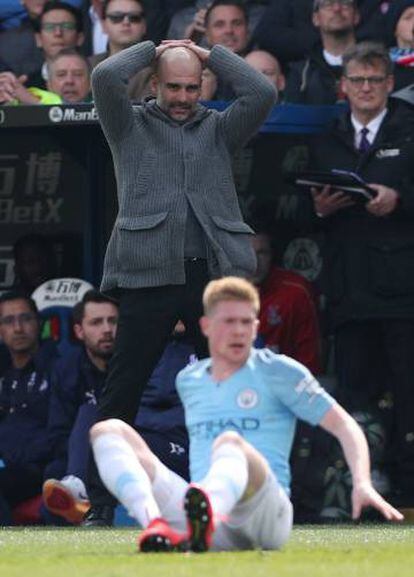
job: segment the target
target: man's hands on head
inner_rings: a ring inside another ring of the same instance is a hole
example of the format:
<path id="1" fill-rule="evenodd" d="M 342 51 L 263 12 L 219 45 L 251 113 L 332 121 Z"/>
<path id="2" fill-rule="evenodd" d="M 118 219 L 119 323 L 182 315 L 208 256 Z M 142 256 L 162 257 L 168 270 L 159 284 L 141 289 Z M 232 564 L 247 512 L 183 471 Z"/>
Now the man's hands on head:
<path id="1" fill-rule="evenodd" d="M 209 59 L 210 51 L 199 46 L 189 39 L 181 39 L 179 40 L 163 40 L 160 45 L 156 47 L 156 58 L 159 58 L 161 54 L 170 48 L 183 47 L 192 50 L 196 54 L 203 64 Z"/>
<path id="2" fill-rule="evenodd" d="M 323 217 L 329 216 L 342 209 L 354 205 L 355 201 L 348 195 L 344 192 L 339 190 L 332 192 L 332 188 L 330 185 L 326 185 L 321 189 L 312 187 L 311 192 L 313 199 L 315 212 L 318 216 Z"/>
<path id="3" fill-rule="evenodd" d="M 382 497 L 374 488 L 370 482 L 363 483 L 354 485 L 352 492 L 352 518 L 355 520 L 360 518 L 363 508 L 370 506 L 376 509 L 389 521 L 403 521 L 403 515 Z"/>

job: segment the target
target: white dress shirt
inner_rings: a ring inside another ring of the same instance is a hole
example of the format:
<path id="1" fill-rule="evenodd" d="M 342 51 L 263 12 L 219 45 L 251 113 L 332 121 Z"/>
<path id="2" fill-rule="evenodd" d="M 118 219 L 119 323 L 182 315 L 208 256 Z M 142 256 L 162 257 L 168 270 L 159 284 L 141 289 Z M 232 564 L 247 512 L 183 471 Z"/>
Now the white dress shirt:
<path id="1" fill-rule="evenodd" d="M 356 149 L 359 149 L 360 143 L 361 137 L 362 139 L 361 130 L 365 127 L 368 131 L 366 137 L 370 144 L 372 144 L 377 134 L 383 120 L 387 112 L 387 108 L 386 108 L 365 126 L 351 114 L 351 121 L 354 128 L 354 144 Z"/>

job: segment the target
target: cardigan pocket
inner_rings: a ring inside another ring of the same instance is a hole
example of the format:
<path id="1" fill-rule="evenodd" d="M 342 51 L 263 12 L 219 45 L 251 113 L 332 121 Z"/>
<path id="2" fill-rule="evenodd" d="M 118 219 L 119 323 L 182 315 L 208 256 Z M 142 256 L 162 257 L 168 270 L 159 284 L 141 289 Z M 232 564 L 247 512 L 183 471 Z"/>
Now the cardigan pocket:
<path id="1" fill-rule="evenodd" d="M 117 225 L 118 233 L 117 254 L 119 265 L 122 271 L 127 272 L 132 272 L 146 268 L 156 268 L 166 262 L 168 255 L 166 249 L 167 236 L 165 230 L 165 222 L 168 212 L 164 212 L 156 214 L 132 217 L 122 217 L 118 219 Z"/>
<path id="2" fill-rule="evenodd" d="M 225 254 L 232 268 L 237 269 L 241 269 L 249 273 L 253 274 L 256 266 L 256 259 L 251 240 L 251 236 L 255 234 L 252 228 L 240 220 L 232 220 L 226 219 L 220 216 L 211 216 L 216 228 L 214 235 L 218 243 Z"/>

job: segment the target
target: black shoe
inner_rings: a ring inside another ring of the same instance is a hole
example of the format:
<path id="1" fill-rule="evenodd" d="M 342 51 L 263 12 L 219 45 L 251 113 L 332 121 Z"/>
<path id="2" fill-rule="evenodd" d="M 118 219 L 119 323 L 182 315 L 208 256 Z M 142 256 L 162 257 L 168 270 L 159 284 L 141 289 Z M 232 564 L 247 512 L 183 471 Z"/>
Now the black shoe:
<path id="1" fill-rule="evenodd" d="M 86 514 L 82 523 L 83 527 L 97 528 L 98 527 L 109 527 L 113 526 L 114 516 L 114 507 L 111 505 L 102 505 L 98 506 L 92 506 Z"/>

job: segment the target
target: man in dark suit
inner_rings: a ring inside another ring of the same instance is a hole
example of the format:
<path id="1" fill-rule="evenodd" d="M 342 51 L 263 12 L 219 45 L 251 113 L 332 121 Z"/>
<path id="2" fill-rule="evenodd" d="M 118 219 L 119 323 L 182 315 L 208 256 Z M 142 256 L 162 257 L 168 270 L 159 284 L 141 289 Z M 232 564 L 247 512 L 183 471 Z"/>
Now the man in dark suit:
<path id="1" fill-rule="evenodd" d="M 333 190 L 329 186 L 313 191 L 314 208 L 326 233 L 326 251 L 324 264 L 326 271 L 326 292 L 336 343 L 336 363 L 339 391 L 348 410 L 375 410 L 385 390 L 393 394 L 394 416 L 392 441 L 394 445 L 394 485 L 401 505 L 414 504 L 414 388 L 411 383 L 414 367 L 414 188 L 413 176 L 414 146 L 413 138 L 414 124 L 414 110 L 404 103 L 388 99 L 393 87 L 392 65 L 387 51 L 380 44 L 360 43 L 345 53 L 342 87 L 349 100 L 350 112 L 340 117 L 328 133 L 320 136 L 312 149 L 312 167 L 318 170 L 345 169 L 358 173 L 373 189 L 375 198 L 365 203 L 340 190 Z"/>

